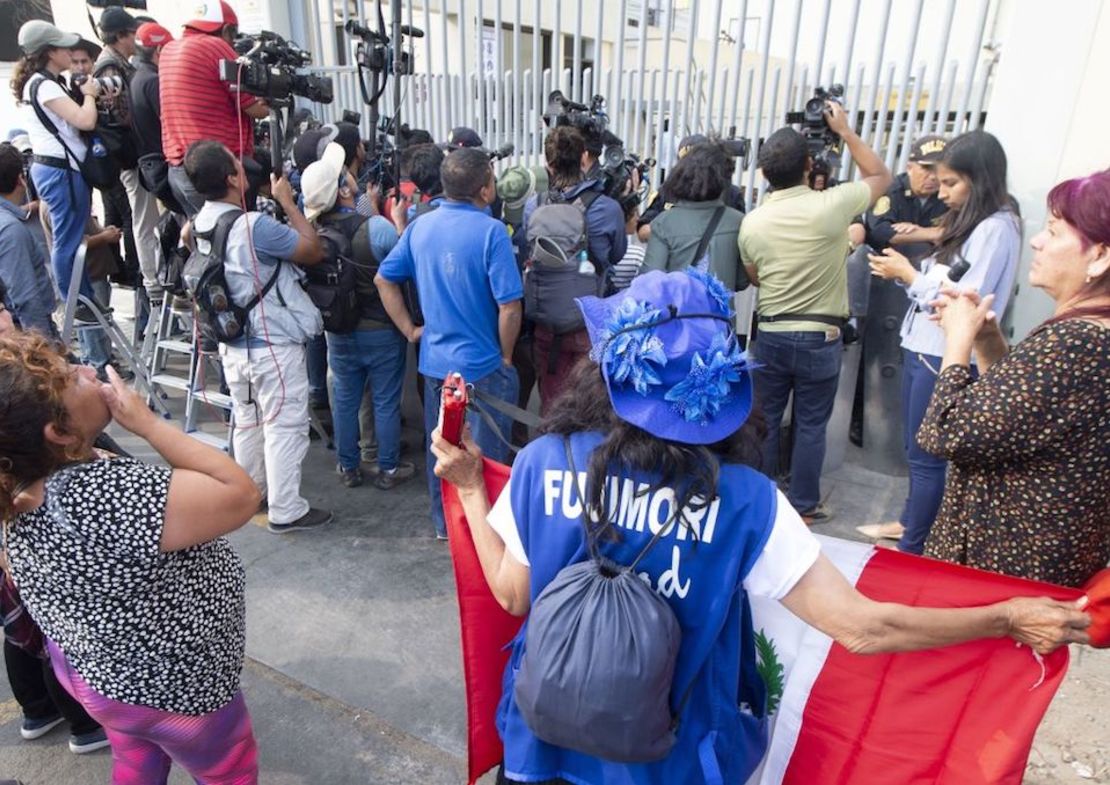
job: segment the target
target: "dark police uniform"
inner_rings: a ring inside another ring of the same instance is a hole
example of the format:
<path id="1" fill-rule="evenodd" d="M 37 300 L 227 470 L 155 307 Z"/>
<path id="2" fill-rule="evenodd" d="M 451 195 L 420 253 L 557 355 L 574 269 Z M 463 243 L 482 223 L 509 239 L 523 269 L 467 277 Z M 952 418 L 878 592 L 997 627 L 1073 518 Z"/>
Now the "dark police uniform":
<path id="1" fill-rule="evenodd" d="M 894 223 L 911 223 L 924 227 L 938 226 L 948 209 L 936 194 L 923 198 L 915 197 L 910 187 L 909 175 L 904 173 L 895 178 L 894 183 L 865 215 L 863 220 L 866 230 L 866 242 L 877 253 L 888 247 L 895 234 Z M 932 243 L 912 243 L 895 246 L 897 250 L 915 262 L 932 252 Z"/>

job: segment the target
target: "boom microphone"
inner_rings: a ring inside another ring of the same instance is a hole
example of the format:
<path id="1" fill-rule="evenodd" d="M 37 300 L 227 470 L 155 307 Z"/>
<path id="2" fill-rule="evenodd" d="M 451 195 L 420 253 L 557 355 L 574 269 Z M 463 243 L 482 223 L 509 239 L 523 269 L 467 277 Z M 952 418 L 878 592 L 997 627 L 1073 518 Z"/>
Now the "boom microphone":
<path id="1" fill-rule="evenodd" d="M 423 30 L 403 24 L 400 29 L 402 35 L 414 38 L 423 38 L 425 34 Z"/>

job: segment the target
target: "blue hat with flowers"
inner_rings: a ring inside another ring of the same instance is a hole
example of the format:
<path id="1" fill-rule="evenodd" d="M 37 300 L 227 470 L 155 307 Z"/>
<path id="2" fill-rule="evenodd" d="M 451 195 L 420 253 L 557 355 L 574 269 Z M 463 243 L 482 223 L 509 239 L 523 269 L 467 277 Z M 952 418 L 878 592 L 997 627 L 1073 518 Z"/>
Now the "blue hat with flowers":
<path id="1" fill-rule="evenodd" d="M 662 439 L 692 444 L 713 444 L 735 433 L 749 416 L 753 403 L 752 366 L 740 347 L 732 327 L 732 292 L 710 273 L 695 267 L 668 274 L 656 270 L 637 277 L 626 291 L 606 298 L 586 297 L 577 299 L 593 346 L 591 356 L 600 365 L 615 412 L 623 419 Z"/>

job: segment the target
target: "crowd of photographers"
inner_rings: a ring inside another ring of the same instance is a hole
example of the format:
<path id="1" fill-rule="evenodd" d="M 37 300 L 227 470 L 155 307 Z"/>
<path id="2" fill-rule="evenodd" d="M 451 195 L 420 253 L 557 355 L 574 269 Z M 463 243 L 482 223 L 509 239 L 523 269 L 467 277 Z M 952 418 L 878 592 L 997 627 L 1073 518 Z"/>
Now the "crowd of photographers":
<path id="1" fill-rule="evenodd" d="M 74 284 L 110 318 L 111 280 L 141 291 L 140 326 L 170 297 L 192 302 L 175 316 L 187 339 L 220 356 L 223 388 L 230 394 L 233 456 L 258 489 L 271 533 L 320 528 L 334 518 L 330 510 L 312 508 L 301 489 L 313 410 L 329 419 L 335 440 L 337 481 L 351 489 L 368 482 L 385 492 L 416 476 L 417 464 L 402 437 L 402 405 L 410 346 L 416 361 L 431 519 L 436 537 L 448 537 L 431 440 L 448 374 L 462 373 L 481 411 L 468 415 L 473 438 L 484 454 L 505 463 L 530 434 L 527 410 L 536 394 L 542 415 L 564 394 L 573 368 L 591 353 L 591 339 L 575 300 L 623 291 L 642 273 L 699 268 L 732 292 L 759 287 L 753 324 L 736 324 L 738 334 L 753 335 L 755 393 L 768 423 L 762 469 L 788 487 L 787 498 L 806 523 L 822 523 L 833 515 L 819 487 L 826 437 L 841 374 L 843 346 L 871 299 L 903 309 L 903 419 L 911 488 L 901 520 L 862 529 L 873 537 L 899 538 L 900 549 L 921 554 L 945 492 L 946 460 L 916 443 L 946 354 L 945 335 L 930 316 L 943 279 L 971 288 L 1001 315 L 1012 287 L 1021 243 L 1017 207 L 1005 190 L 1006 157 L 994 137 L 977 131 L 950 141 L 935 135 L 913 140 L 907 171 L 896 178 L 855 132 L 835 93 L 820 93 L 801 115 L 758 145 L 758 164 L 768 188 L 745 217 L 745 193 L 733 182 L 747 142 L 692 135 L 679 141 L 676 160 L 649 201 L 646 178 L 655 162 L 631 156 L 607 130 L 602 101 L 584 107 L 553 93 L 541 167 L 493 168 L 495 157 L 472 128 L 455 128 L 438 144 L 425 132 L 397 129 L 398 181 L 391 182 L 381 139 L 362 140 L 355 116 L 325 125 L 298 111 L 287 130 L 269 121 L 288 96 L 241 88 L 255 76 L 226 69 L 242 53 L 235 11 L 213 2 L 177 36 L 153 21 L 110 7 L 99 17 L 100 46 L 45 22 L 27 22 L 18 37 L 25 54 L 12 83 L 26 127 L 0 146 L 0 273 L 5 305 L 18 327 L 57 342 L 53 313 Z M 24 713 L 24 738 L 35 738 L 69 717 L 75 753 L 107 745 L 104 729 L 67 703 L 50 674 L 4 649 Z M 102 330 L 80 330 L 80 358 L 105 381 L 128 373 Z M 843 146 L 859 170 L 859 180 L 838 184 L 833 178 Z M 75 319 L 89 326 L 99 317 L 82 304 Z M 75 255 L 86 246 L 84 274 L 73 277 Z M 93 189 L 99 191 L 103 215 L 92 215 Z M 5 625 L 18 606 L 18 595 L 5 606 Z M 782 427 L 791 401 L 789 440 Z"/>

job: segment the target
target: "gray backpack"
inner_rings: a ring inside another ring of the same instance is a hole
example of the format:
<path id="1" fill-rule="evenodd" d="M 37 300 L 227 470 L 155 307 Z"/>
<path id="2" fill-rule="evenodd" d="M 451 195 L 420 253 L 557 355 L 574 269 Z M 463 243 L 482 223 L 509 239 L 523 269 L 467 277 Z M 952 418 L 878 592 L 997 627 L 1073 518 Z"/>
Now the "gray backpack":
<path id="1" fill-rule="evenodd" d="M 588 228 L 586 214 L 590 205 L 600 194 L 588 190 L 570 202 L 562 201 L 554 194 L 542 194 L 537 197 L 537 207 L 529 218 L 526 238 L 530 256 L 524 271 L 525 315 L 534 322 L 548 328 L 557 335 L 576 331 L 584 327 L 584 320 L 575 302 L 578 297 L 601 295 L 604 278 L 597 269 L 583 274 L 578 270 L 588 248 Z"/>
<path id="2" fill-rule="evenodd" d="M 674 611 L 634 570 L 668 526 L 663 526 L 631 564 L 624 567 L 602 557 L 587 528 L 586 541 L 591 559 L 563 568 L 534 601 L 528 617 L 524 652 L 514 688 L 515 702 L 530 729 L 541 741 L 610 761 L 625 763 L 646 763 L 667 757 L 675 742 L 678 717 L 691 694 L 691 683 L 672 713 L 671 697 L 675 666 L 682 634 Z M 577 476 L 569 439 L 565 439 L 566 457 L 573 478 Z M 584 499 L 582 522 L 586 528 Z"/>

